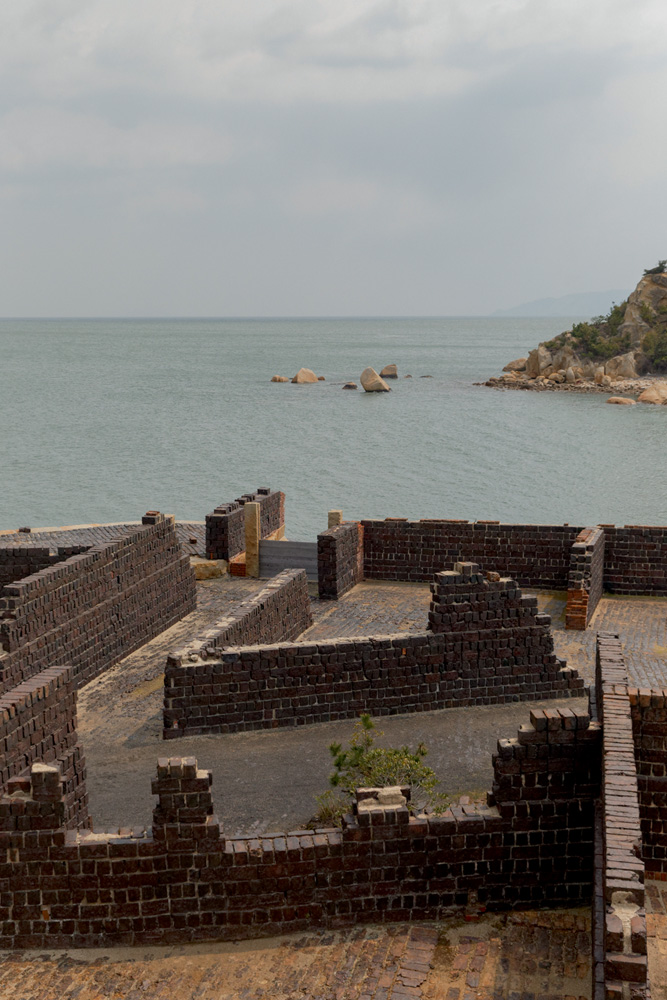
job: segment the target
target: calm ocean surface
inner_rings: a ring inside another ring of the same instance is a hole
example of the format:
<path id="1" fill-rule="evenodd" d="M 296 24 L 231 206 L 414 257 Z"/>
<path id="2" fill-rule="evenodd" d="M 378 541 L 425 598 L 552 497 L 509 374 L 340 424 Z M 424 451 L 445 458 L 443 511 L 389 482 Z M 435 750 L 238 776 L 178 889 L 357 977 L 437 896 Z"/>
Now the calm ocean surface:
<path id="1" fill-rule="evenodd" d="M 289 537 L 309 539 L 326 526 L 327 510 L 339 506 L 348 518 L 396 516 L 500 519 L 506 521 L 592 523 L 667 523 L 667 408 L 607 406 L 606 396 L 495 391 L 471 384 L 499 373 L 502 365 L 571 325 L 564 319 L 450 318 L 433 319 L 159 320 L 0 320 L 0 528 L 136 519 L 153 507 L 185 519 L 201 520 L 216 505 L 264 484 L 285 490 Z M 341 382 L 356 380 L 368 364 L 379 370 L 389 362 L 414 378 L 393 380 L 390 395 L 341 391 Z M 308 386 L 269 383 L 273 374 L 292 376 L 303 365 L 326 377 L 326 382 Z"/>

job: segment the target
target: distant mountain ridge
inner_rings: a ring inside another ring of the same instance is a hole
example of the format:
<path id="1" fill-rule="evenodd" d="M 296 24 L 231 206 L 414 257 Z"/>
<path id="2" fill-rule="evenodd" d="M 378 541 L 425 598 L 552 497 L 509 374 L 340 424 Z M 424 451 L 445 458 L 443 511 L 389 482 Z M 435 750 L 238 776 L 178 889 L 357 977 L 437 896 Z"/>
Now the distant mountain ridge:
<path id="1" fill-rule="evenodd" d="M 588 318 L 599 315 L 608 313 L 613 302 L 619 304 L 628 297 L 629 289 L 617 289 L 608 291 L 576 293 L 558 297 L 553 297 L 534 300 L 506 309 L 496 310 L 490 315 L 500 317 L 569 317 L 580 316 Z"/>

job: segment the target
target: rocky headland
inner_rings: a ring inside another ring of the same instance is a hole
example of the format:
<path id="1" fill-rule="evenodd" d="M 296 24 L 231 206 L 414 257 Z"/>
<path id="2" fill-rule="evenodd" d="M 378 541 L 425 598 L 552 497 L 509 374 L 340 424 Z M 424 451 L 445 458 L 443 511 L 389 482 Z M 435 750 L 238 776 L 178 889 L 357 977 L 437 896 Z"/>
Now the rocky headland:
<path id="1" fill-rule="evenodd" d="M 574 325 L 571 329 L 531 350 L 527 357 L 509 361 L 500 376 L 491 378 L 483 384 L 496 388 L 541 391 L 598 392 L 616 395 L 620 392 L 637 395 L 639 402 L 667 404 L 667 360 L 667 261 L 660 261 L 656 267 L 646 271 L 627 300 L 618 305 L 614 304 L 607 315 Z"/>

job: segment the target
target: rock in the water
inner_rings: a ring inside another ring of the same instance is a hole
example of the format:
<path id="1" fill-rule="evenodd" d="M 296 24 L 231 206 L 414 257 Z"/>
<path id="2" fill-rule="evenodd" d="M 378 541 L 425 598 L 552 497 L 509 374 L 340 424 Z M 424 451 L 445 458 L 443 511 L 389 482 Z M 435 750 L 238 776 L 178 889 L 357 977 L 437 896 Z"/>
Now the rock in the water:
<path id="1" fill-rule="evenodd" d="M 356 383 L 352 382 L 348 382 L 342 386 L 343 389 L 352 390 L 356 390 L 358 387 Z"/>
<path id="2" fill-rule="evenodd" d="M 611 396 L 605 402 L 611 404 L 624 405 L 635 405 L 635 400 L 623 397 Z"/>
<path id="3" fill-rule="evenodd" d="M 502 370 L 505 372 L 517 371 L 522 372 L 526 370 L 526 366 L 527 358 L 520 358 L 515 360 L 508 363 Z"/>
<path id="4" fill-rule="evenodd" d="M 410 380 L 413 376 L 411 374 L 407 374 L 403 376 L 405 377 L 403 378 L 410 378 Z"/>
<path id="5" fill-rule="evenodd" d="M 290 381 L 287 377 L 275 375 L 271 378 L 271 382 L 285 383 Z"/>
<path id="6" fill-rule="evenodd" d="M 313 371 L 302 367 L 292 379 L 292 383 L 300 384 L 317 383 L 318 378 Z"/>
<path id="7" fill-rule="evenodd" d="M 667 382 L 662 381 L 658 381 L 643 391 L 639 396 L 637 402 L 650 403 L 657 405 L 663 405 L 667 404 Z"/>
<path id="8" fill-rule="evenodd" d="M 385 378 L 390 378 L 394 379 L 398 378 L 397 369 L 397 364 L 391 364 L 385 366 L 380 373 L 380 377 Z"/>
<path id="9" fill-rule="evenodd" d="M 431 375 L 423 375 L 419 377 L 422 378 L 433 378 L 433 376 Z"/>
<path id="10" fill-rule="evenodd" d="M 324 376 L 318 376 L 317 379 L 319 381 L 324 381 L 326 380 Z"/>
<path id="11" fill-rule="evenodd" d="M 367 367 L 362 373 L 360 379 L 363 389 L 367 392 L 386 392 L 391 391 L 389 387 L 372 367 Z"/>

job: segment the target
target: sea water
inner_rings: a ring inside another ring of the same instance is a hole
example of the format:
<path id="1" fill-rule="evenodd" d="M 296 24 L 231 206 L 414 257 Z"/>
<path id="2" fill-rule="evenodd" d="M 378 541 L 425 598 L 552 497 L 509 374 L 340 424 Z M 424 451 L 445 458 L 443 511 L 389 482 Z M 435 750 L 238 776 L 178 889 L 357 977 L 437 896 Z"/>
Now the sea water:
<path id="1" fill-rule="evenodd" d="M 0 529 L 136 519 L 150 508 L 199 521 L 218 504 L 265 485 L 285 491 L 288 536 L 309 541 L 326 526 L 327 510 L 341 507 L 346 518 L 401 516 L 560 523 L 667 523 L 667 474 L 664 458 L 667 435 L 667 407 L 606 405 L 606 395 L 500 391 L 472 384 L 499 373 L 504 364 L 572 325 L 566 319 L 448 318 L 306 319 L 0 320 Z M 381 367 L 396 362 L 399 373 L 388 394 L 365 394 L 358 379 L 365 366 Z M 270 383 L 272 374 L 291 376 L 304 365 L 327 380 L 313 385 Z M 348 379 L 360 384 L 357 392 L 341 390 Z"/>

